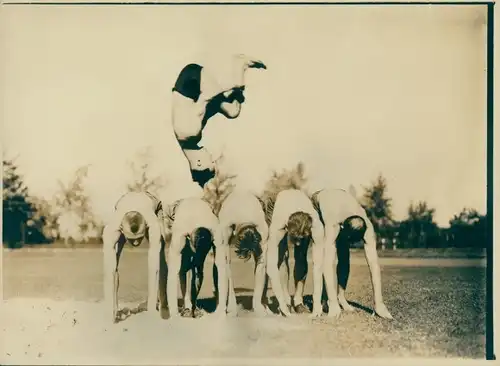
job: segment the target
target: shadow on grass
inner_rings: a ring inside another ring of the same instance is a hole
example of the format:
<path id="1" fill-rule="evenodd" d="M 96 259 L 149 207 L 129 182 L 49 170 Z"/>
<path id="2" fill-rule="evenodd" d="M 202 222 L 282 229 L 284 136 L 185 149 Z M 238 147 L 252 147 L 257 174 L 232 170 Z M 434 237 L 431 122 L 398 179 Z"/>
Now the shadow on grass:
<path id="1" fill-rule="evenodd" d="M 374 310 L 358 303 L 352 301 L 348 301 L 349 304 L 355 308 L 363 311 L 371 315 L 374 313 Z M 305 295 L 304 298 L 304 304 L 311 309 L 313 304 L 312 295 Z M 328 305 L 327 301 L 323 301 L 323 311 L 324 313 L 328 313 Z"/>
<path id="2" fill-rule="evenodd" d="M 236 298 L 237 303 L 244 311 L 252 311 L 253 307 L 253 289 L 235 287 L 235 294 L 242 293 L 252 293 L 249 295 L 237 295 Z M 117 323 L 121 322 L 133 315 L 147 310 L 147 302 L 143 302 L 134 308 L 124 308 L 120 310 L 119 309 Z M 213 313 L 216 309 L 216 301 L 215 297 L 197 299 L 198 307 L 208 313 Z M 268 306 L 271 311 L 276 314 L 279 314 L 279 306 L 275 296 L 270 296 L 268 299 Z M 374 310 L 358 303 L 350 301 L 347 301 L 350 305 L 371 315 L 374 313 Z M 312 295 L 304 295 L 304 303 L 309 309 L 311 312 L 313 303 L 312 299 Z M 168 306 L 162 310 L 162 318 L 167 319 L 169 318 Z M 183 305 L 183 299 L 178 299 L 178 305 L 179 311 L 182 311 Z M 323 307 L 323 312 L 328 314 L 328 307 L 327 302 L 324 302 Z"/>
<path id="3" fill-rule="evenodd" d="M 348 302 L 349 304 L 355 308 L 359 309 L 371 315 L 372 314 L 374 313 L 374 310 L 372 309 L 355 302 L 349 301 Z"/>
<path id="4" fill-rule="evenodd" d="M 215 311 L 216 309 L 216 301 L 214 297 L 210 298 L 198 299 L 198 306 L 205 311 L 210 313 Z M 251 311 L 253 307 L 252 304 L 252 300 L 253 296 L 249 295 L 244 295 L 240 296 L 236 296 L 236 300 L 238 305 L 241 306 L 244 310 Z M 235 291 L 236 293 L 236 288 Z"/>
<path id="5" fill-rule="evenodd" d="M 233 290 L 235 291 L 237 304 L 244 310 L 251 311 L 253 308 L 252 304 L 253 298 L 253 289 L 240 287 L 237 287 Z M 210 298 L 198 299 L 198 306 L 208 312 L 213 312 L 216 308 L 216 301 L 214 297 Z M 276 314 L 279 313 L 279 306 L 275 296 L 270 296 L 268 299 L 268 306 L 270 310 Z M 375 312 L 373 309 L 352 301 L 348 301 L 349 304 L 355 308 L 371 315 Z M 304 303 L 311 311 L 313 303 L 312 295 L 304 295 Z M 322 310 L 326 313 L 328 312 L 328 304 L 325 302 Z M 248 295 L 237 295 L 242 293 L 251 293 Z"/>

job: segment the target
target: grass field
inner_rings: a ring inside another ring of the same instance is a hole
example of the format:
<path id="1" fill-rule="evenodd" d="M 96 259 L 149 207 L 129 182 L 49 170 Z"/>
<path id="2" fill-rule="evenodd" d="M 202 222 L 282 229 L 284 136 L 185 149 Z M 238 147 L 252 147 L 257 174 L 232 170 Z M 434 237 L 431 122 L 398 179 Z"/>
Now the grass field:
<path id="1" fill-rule="evenodd" d="M 483 358 L 485 346 L 485 284 L 486 278 L 485 259 L 464 259 L 386 258 L 381 258 L 383 290 L 386 303 L 394 318 L 392 322 L 371 315 L 372 293 L 369 273 L 361 253 L 353 253 L 347 297 L 358 310 L 353 313 L 343 313 L 340 319 L 334 320 L 324 317 L 314 320 L 302 315 L 286 319 L 277 315 L 258 319 L 250 310 L 253 285 L 252 264 L 233 259 L 233 273 L 238 301 L 242 305 L 237 318 L 229 318 L 214 326 L 208 315 L 198 319 L 180 319 L 181 324 L 169 324 L 168 320 L 157 320 L 154 324 L 148 323 L 142 312 L 108 328 L 102 325 L 102 256 L 99 250 L 77 251 L 4 251 L 3 279 L 4 283 L 4 308 L 11 324 L 21 324 L 20 318 L 28 312 L 49 312 L 48 320 L 51 325 L 34 340 L 29 332 L 38 324 L 35 320 L 22 322 L 19 337 L 14 337 L 13 327 L 4 327 L 2 334 L 6 344 L 0 363 L 21 363 L 23 359 L 33 363 L 72 362 L 63 358 L 72 356 L 83 362 L 144 363 L 147 354 L 147 363 L 165 363 L 169 357 L 214 357 L 431 357 L 452 357 Z M 120 302 L 131 303 L 145 302 L 147 285 L 145 251 L 131 250 L 124 253 L 120 266 Z M 208 258 L 201 304 L 208 312 L 214 308 L 211 291 L 211 258 Z M 61 314 L 72 313 L 72 325 L 66 324 Z M 306 295 L 312 292 L 312 281 L 309 277 L 306 286 Z M 99 325 L 105 333 L 97 333 L 96 327 L 86 331 L 90 324 Z"/>

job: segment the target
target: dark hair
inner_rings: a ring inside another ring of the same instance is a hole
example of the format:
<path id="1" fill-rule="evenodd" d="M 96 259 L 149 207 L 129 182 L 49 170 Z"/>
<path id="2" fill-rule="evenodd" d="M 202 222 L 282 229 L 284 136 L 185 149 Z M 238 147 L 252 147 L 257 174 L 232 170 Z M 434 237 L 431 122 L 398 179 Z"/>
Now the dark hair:
<path id="1" fill-rule="evenodd" d="M 311 235 L 312 223 L 312 216 L 304 212 L 294 212 L 289 218 L 287 224 L 287 231 L 289 236 L 294 237 L 305 237 Z"/>
<path id="2" fill-rule="evenodd" d="M 191 236 L 190 239 L 195 250 L 197 251 L 202 247 L 211 247 L 212 243 L 212 233 L 207 229 L 203 227 L 200 227 L 195 230 Z"/>
<path id="3" fill-rule="evenodd" d="M 140 229 L 141 225 L 143 222 L 143 217 L 139 212 L 135 211 L 132 211 L 125 213 L 123 221 L 127 223 L 130 230 L 133 234 L 137 234 L 138 230 Z"/>
<path id="4" fill-rule="evenodd" d="M 252 252 L 258 259 L 262 254 L 261 242 L 262 238 L 255 225 L 251 225 L 246 225 L 239 228 L 235 235 L 235 241 L 236 253 L 238 257 L 246 261 L 250 259 Z"/>
<path id="5" fill-rule="evenodd" d="M 342 227 L 343 235 L 345 239 L 351 242 L 356 242 L 360 241 L 363 237 L 366 231 L 367 227 L 365 220 L 359 216 L 355 215 L 349 217 L 343 222 Z"/>
<path id="6" fill-rule="evenodd" d="M 122 219 L 121 224 L 121 231 L 125 238 L 130 242 L 137 240 L 142 239 L 146 233 L 147 226 L 144 218 L 139 212 L 135 211 L 130 211 L 125 213 Z"/>

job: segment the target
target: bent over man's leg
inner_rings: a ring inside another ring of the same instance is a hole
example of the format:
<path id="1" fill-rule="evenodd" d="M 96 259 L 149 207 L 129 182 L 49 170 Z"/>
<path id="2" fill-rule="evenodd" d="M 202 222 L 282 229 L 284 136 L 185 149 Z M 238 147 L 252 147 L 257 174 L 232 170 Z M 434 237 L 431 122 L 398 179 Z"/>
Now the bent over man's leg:
<path id="1" fill-rule="evenodd" d="M 325 282 L 328 298 L 329 310 L 328 315 L 331 317 L 338 317 L 341 312 L 340 306 L 338 302 L 337 285 L 338 287 L 337 270 L 337 262 L 336 239 L 340 230 L 340 225 L 332 225 L 325 228 L 325 247 L 324 270 L 324 274 Z"/>
<path id="2" fill-rule="evenodd" d="M 105 305 L 110 311 L 110 321 L 115 322 L 117 317 L 118 307 L 117 291 L 118 291 L 118 258 L 119 244 L 121 236 L 121 233 L 116 225 L 107 225 L 104 229 L 103 233 L 104 275 L 104 293 Z"/>
<path id="3" fill-rule="evenodd" d="M 179 312 L 177 304 L 177 289 L 179 278 L 179 274 L 181 267 L 181 251 L 184 246 L 186 237 L 182 234 L 180 234 L 174 231 L 172 237 L 171 244 L 169 248 L 168 260 L 169 274 L 169 278 L 167 284 L 167 299 L 171 318 L 179 316 Z"/>

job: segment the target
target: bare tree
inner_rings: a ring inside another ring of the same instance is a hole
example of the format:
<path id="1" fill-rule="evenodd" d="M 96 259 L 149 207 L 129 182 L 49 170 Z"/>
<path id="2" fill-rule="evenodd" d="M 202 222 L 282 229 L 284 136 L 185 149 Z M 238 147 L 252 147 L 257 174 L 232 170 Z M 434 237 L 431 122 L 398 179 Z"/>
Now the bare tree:
<path id="1" fill-rule="evenodd" d="M 374 227 L 379 242 L 391 240 L 393 236 L 395 223 L 392 212 L 392 199 L 388 196 L 387 181 L 380 173 L 370 187 L 364 187 L 364 191 L 365 191 L 361 200 L 363 206 L 366 211 L 368 216 Z"/>
<path id="2" fill-rule="evenodd" d="M 35 209 L 35 211 L 31 219 L 33 229 L 30 236 L 35 236 L 39 238 L 37 241 L 43 241 L 50 242 L 57 238 L 58 234 L 57 214 L 55 213 L 54 208 L 49 201 L 41 197 L 32 196 L 29 200 Z"/>
<path id="3" fill-rule="evenodd" d="M 151 172 L 150 165 L 152 156 L 151 151 L 151 147 L 146 147 L 138 152 L 133 160 L 128 162 L 128 166 L 130 167 L 132 176 L 131 182 L 127 184 L 128 191 L 134 192 L 147 191 L 155 195 L 158 193 L 159 189 L 163 187 L 165 183 L 162 177 L 158 175 L 154 176 Z"/>
<path id="4" fill-rule="evenodd" d="M 218 215 L 224 201 L 227 197 L 233 190 L 235 186 L 233 181 L 236 175 L 224 174 L 217 170 L 215 176 L 207 182 L 204 188 L 204 193 L 203 197 L 210 205 L 215 215 Z"/>
<path id="5" fill-rule="evenodd" d="M 64 238 L 66 246 L 71 238 L 75 241 L 87 241 L 89 236 L 89 232 L 94 231 L 100 226 L 97 222 L 91 209 L 90 200 L 85 191 L 84 182 L 87 177 L 89 165 L 85 165 L 77 169 L 72 179 L 66 184 L 59 180 L 59 191 L 55 197 L 55 202 L 58 209 L 58 222 L 60 226 L 62 222 L 65 228 L 63 234 L 60 229 L 60 233 Z M 68 228 L 68 225 L 75 227 Z"/>

